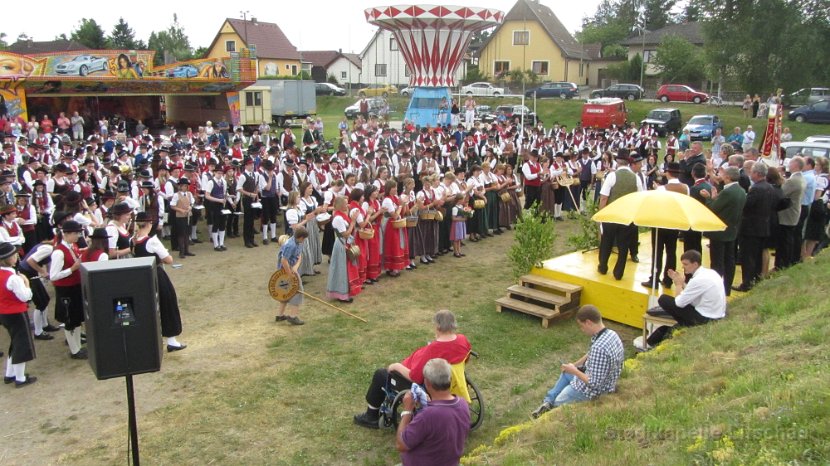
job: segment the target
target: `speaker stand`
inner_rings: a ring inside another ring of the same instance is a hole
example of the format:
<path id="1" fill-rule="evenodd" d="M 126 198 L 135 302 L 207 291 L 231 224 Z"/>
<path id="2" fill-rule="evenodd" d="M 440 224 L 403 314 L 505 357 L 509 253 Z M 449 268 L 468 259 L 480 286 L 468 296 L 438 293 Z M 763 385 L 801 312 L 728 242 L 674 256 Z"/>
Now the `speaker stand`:
<path id="1" fill-rule="evenodd" d="M 138 437 L 136 414 L 134 394 L 133 379 L 132 375 L 128 374 L 126 377 L 126 384 L 128 407 L 128 420 L 131 446 L 133 462 L 133 466 L 140 466 L 140 461 Z"/>

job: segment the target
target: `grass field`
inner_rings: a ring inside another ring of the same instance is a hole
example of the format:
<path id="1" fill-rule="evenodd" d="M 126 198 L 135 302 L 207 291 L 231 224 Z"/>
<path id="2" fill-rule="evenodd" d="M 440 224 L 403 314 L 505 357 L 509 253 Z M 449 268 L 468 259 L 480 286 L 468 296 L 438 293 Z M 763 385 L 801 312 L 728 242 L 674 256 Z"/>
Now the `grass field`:
<path id="1" fill-rule="evenodd" d="M 693 116 L 699 114 L 715 114 L 720 116 L 724 123 L 724 134 L 728 135 L 736 125 L 743 129 L 750 123 L 758 136 L 758 142 L 767 122 L 765 119 L 745 119 L 740 108 L 736 106 L 713 107 L 704 104 L 678 103 L 672 102 L 665 104 L 658 102 L 634 101 L 626 104 L 630 112 L 629 121 L 640 122 L 652 108 L 673 107 L 680 109 L 684 124 Z M 538 99 L 535 110 L 547 129 L 557 121 L 571 128 L 580 120 L 584 100 Z M 343 118 L 345 108 L 355 102 L 358 98 L 348 97 L 332 97 L 322 96 L 317 98 L 318 116 L 322 117 L 325 125 L 325 138 L 330 139 L 337 137 L 337 125 Z M 825 134 L 830 131 L 826 125 L 786 121 L 786 110 L 784 127 L 789 127 L 793 135 L 793 141 L 799 141 L 813 134 Z M 408 99 L 403 97 L 391 97 L 389 101 L 393 119 L 401 120 L 408 104 Z M 494 108 L 499 105 L 522 103 L 520 98 L 478 98 L 477 103 Z M 529 108 L 534 109 L 532 99 L 527 99 L 525 103 Z"/>

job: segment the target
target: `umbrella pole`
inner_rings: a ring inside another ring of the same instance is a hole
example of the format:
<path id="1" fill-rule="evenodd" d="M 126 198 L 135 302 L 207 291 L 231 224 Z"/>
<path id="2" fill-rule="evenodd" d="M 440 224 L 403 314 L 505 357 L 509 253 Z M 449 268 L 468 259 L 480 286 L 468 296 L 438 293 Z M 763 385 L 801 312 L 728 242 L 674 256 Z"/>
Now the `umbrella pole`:
<path id="1" fill-rule="evenodd" d="M 659 228 L 654 228 L 654 241 L 652 245 L 653 249 L 652 274 L 652 291 L 657 291 L 657 279 L 656 260 L 658 252 L 659 236 Z"/>

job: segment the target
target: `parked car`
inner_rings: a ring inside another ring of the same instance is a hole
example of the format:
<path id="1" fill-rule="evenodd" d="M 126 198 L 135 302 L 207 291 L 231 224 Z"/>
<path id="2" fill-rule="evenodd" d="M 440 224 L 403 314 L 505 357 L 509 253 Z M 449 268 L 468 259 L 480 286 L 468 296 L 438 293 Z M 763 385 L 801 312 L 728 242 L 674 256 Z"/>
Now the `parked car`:
<path id="1" fill-rule="evenodd" d="M 505 89 L 493 86 L 492 84 L 485 82 L 478 82 L 462 87 L 461 90 L 462 94 L 477 96 L 488 96 L 499 97 L 505 95 Z"/>
<path id="2" fill-rule="evenodd" d="M 803 88 L 799 90 L 783 96 L 782 99 L 786 106 L 794 107 L 812 104 L 824 99 L 830 98 L 830 88 L 818 87 L 816 88 Z"/>
<path id="3" fill-rule="evenodd" d="M 681 127 L 682 118 L 680 110 L 675 108 L 657 108 L 650 111 L 642 122 L 642 124 L 650 125 L 660 136 L 664 136 L 670 132 L 678 133 Z"/>
<path id="4" fill-rule="evenodd" d="M 815 135 L 805 138 L 803 142 L 815 142 L 830 143 L 830 135 Z"/>
<path id="5" fill-rule="evenodd" d="M 488 105 L 477 105 L 475 108 L 475 113 L 474 120 L 481 120 L 486 117 L 492 113 L 492 108 Z M 462 111 L 461 117 L 464 118 L 463 109 Z"/>
<path id="6" fill-rule="evenodd" d="M 96 71 L 106 71 L 108 68 L 108 59 L 104 57 L 89 55 L 77 55 L 72 60 L 57 65 L 54 70 L 59 74 L 77 74 L 80 76 L 86 76 L 88 73 Z"/>
<path id="7" fill-rule="evenodd" d="M 714 133 L 717 128 L 723 128 L 723 123 L 717 115 L 713 115 L 696 115 L 692 117 L 684 127 L 683 130 L 689 129 L 690 140 L 711 140 Z"/>
<path id="8" fill-rule="evenodd" d="M 578 86 L 574 83 L 570 82 L 548 82 L 537 87 L 526 91 L 525 96 L 527 97 L 531 97 L 535 94 L 537 98 L 556 97 L 565 99 L 566 98 L 570 99 L 579 96 Z"/>
<path id="9" fill-rule="evenodd" d="M 657 90 L 656 98 L 665 103 L 670 101 L 687 102 L 693 102 L 698 104 L 709 100 L 709 95 L 705 93 L 697 91 L 686 85 L 670 84 L 664 84 Z"/>
<path id="10" fill-rule="evenodd" d="M 371 98 L 367 98 L 369 113 L 371 115 L 380 115 L 386 106 L 388 105 L 385 99 L 381 97 L 373 97 Z M 360 100 L 359 100 L 344 110 L 345 115 L 348 119 L 352 119 L 356 118 L 360 111 Z"/>
<path id="11" fill-rule="evenodd" d="M 378 96 L 387 97 L 391 94 L 397 94 L 398 92 L 397 88 L 389 84 L 370 84 L 365 88 L 361 89 L 357 94 L 361 97 L 374 96 Z"/>
<path id="12" fill-rule="evenodd" d="M 316 83 L 315 87 L 315 91 L 316 95 L 323 95 L 346 96 L 346 90 L 333 84 L 323 82 L 325 83 Z"/>
<path id="13" fill-rule="evenodd" d="M 822 142 L 785 142 L 781 144 L 781 149 L 784 153 L 785 162 L 786 161 L 797 155 L 816 157 L 830 157 L 830 143 Z"/>
<path id="14" fill-rule="evenodd" d="M 581 123 L 584 128 L 609 128 L 613 126 L 620 127 L 626 124 L 628 111 L 624 101 L 618 98 L 601 98 L 588 100 L 583 106 L 581 118 Z"/>
<path id="15" fill-rule="evenodd" d="M 183 64 L 167 70 L 167 77 L 172 78 L 193 78 L 199 76 L 199 70 L 196 66 L 188 64 Z"/>
<path id="16" fill-rule="evenodd" d="M 812 104 L 801 106 L 789 112 L 788 119 L 800 122 L 830 122 L 830 99 L 825 100 L 821 100 Z"/>
<path id="17" fill-rule="evenodd" d="M 399 91 L 399 94 L 403 96 L 411 96 L 414 91 L 414 88 L 410 86 L 406 86 L 408 87 L 405 87 Z"/>
<path id="18" fill-rule="evenodd" d="M 630 100 L 640 99 L 644 97 L 645 93 L 644 89 L 638 85 L 634 84 L 615 84 L 603 89 L 598 89 L 591 92 L 590 97 L 591 99 L 595 99 L 605 97 L 612 97 Z"/>
<path id="19" fill-rule="evenodd" d="M 482 116 L 481 121 L 485 123 L 490 123 L 499 119 L 503 115 L 504 120 L 521 120 L 524 114 L 524 124 L 530 124 L 535 126 L 537 117 L 536 113 L 531 111 L 528 107 L 521 105 L 500 105 L 492 112 Z"/>

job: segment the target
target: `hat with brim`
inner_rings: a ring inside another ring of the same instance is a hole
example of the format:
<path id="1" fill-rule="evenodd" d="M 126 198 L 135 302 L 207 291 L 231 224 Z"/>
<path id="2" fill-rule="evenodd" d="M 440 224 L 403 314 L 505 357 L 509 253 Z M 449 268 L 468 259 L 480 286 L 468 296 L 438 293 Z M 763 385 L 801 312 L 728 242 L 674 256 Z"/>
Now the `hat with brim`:
<path id="1" fill-rule="evenodd" d="M 146 212 L 140 212 L 135 216 L 135 221 L 138 223 L 146 223 L 151 221 L 150 213 Z"/>
<path id="2" fill-rule="evenodd" d="M 31 194 L 24 192 L 19 192 L 14 195 L 17 198 L 27 198 L 31 197 Z"/>
<path id="3" fill-rule="evenodd" d="M 66 219 L 74 214 L 64 211 L 56 211 L 52 216 L 52 221 L 56 226 L 60 226 Z"/>
<path id="4" fill-rule="evenodd" d="M 177 183 L 179 186 L 188 185 L 188 186 L 190 185 L 190 181 L 186 178 L 180 178 Z"/>
<path id="5" fill-rule="evenodd" d="M 103 193 L 101 197 L 102 201 L 111 200 L 116 198 L 115 193 L 114 193 L 111 191 L 105 191 L 107 192 Z"/>
<path id="6" fill-rule="evenodd" d="M 133 209 L 126 203 L 120 203 L 115 205 L 111 208 L 109 212 L 112 217 L 115 217 L 131 213 Z"/>
<path id="7" fill-rule="evenodd" d="M 5 259 L 10 257 L 14 255 L 19 250 L 15 246 L 8 242 L 2 242 L 0 245 L 0 259 Z"/>
<path id="8" fill-rule="evenodd" d="M 680 164 L 676 162 L 671 162 L 669 163 L 668 163 L 666 168 L 666 172 L 675 175 L 679 175 L 683 172 L 682 171 L 680 167 Z"/>
<path id="9" fill-rule="evenodd" d="M 140 186 L 145 189 L 155 189 L 155 186 L 153 182 L 151 181 L 143 181 Z"/>
<path id="10" fill-rule="evenodd" d="M 79 232 L 83 231 L 84 227 L 78 222 L 73 220 L 66 220 L 61 226 L 61 230 L 65 233 Z"/>
<path id="11" fill-rule="evenodd" d="M 109 235 L 106 229 L 104 228 L 96 228 L 93 232 L 89 237 L 91 239 L 108 239 Z"/>
<path id="12" fill-rule="evenodd" d="M 17 213 L 17 207 L 13 205 L 12 206 L 11 204 L 0 207 L 0 216 L 4 216 L 13 213 Z"/>
<path id="13" fill-rule="evenodd" d="M 82 195 L 75 191 L 71 191 L 66 193 L 63 197 L 63 203 L 66 205 L 76 205 L 80 203 L 83 199 Z"/>

